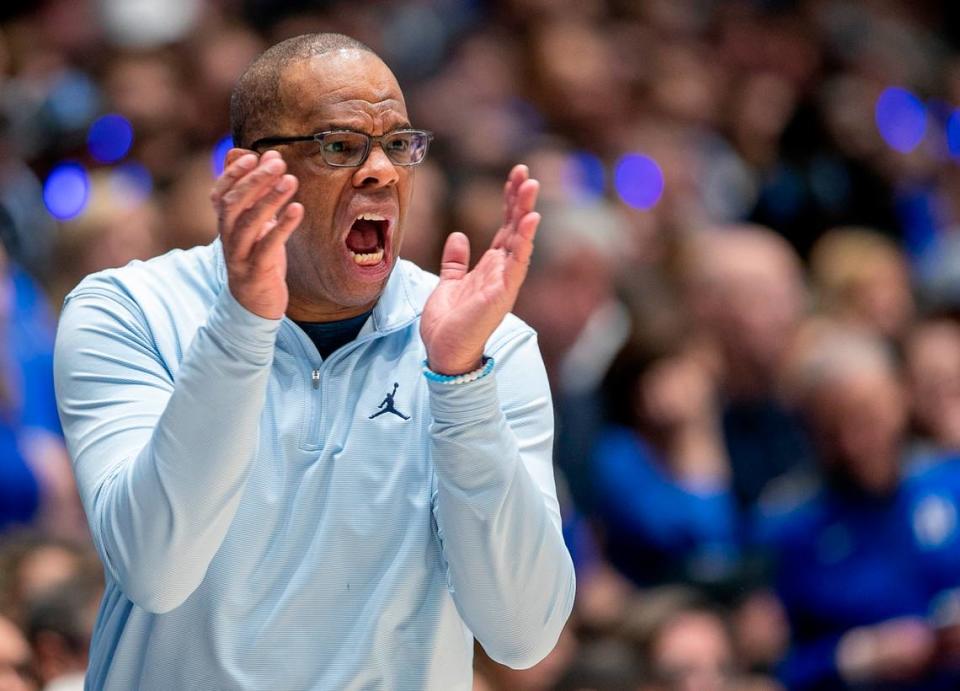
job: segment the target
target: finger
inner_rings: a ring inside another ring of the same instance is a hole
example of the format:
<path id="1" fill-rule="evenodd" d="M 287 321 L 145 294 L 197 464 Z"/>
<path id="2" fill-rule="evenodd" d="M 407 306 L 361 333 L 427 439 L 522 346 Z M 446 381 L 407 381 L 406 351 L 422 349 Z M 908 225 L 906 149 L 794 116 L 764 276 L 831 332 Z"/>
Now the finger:
<path id="1" fill-rule="evenodd" d="M 243 256 L 251 250 L 253 244 L 265 235 L 265 227 L 294 195 L 298 187 L 298 180 L 294 175 L 285 174 L 253 205 L 238 218 L 235 225 L 230 250 L 231 254 L 235 256 Z"/>
<path id="2" fill-rule="evenodd" d="M 460 280 L 467 272 L 469 264 L 470 250 L 469 241 L 465 234 L 458 232 L 453 232 L 448 237 L 444 245 L 441 262 L 440 275 L 440 280 Z"/>
<path id="3" fill-rule="evenodd" d="M 512 234 L 516 232 L 520 220 L 534 209 L 539 191 L 539 181 L 532 179 L 525 179 L 516 191 L 516 197 L 511 210 L 511 218 L 498 230 L 491 245 L 492 249 L 499 249 L 504 247 Z"/>
<path id="4" fill-rule="evenodd" d="M 269 259 L 276 252 L 278 247 L 283 246 L 302 221 L 304 216 L 304 206 L 297 201 L 288 205 L 282 212 L 275 225 L 256 245 L 253 252 L 254 263 L 259 263 Z"/>
<path id="5" fill-rule="evenodd" d="M 513 216 L 513 208 L 516 198 L 517 191 L 528 175 L 527 167 L 523 165 L 516 165 L 510 172 L 504 185 L 503 223 L 505 225 L 510 223 Z"/>
<path id="6" fill-rule="evenodd" d="M 268 157 L 265 153 L 258 166 L 251 172 L 239 180 L 220 200 L 220 216 L 222 225 L 221 232 L 230 230 L 238 217 L 243 212 L 260 197 L 267 193 L 277 180 L 286 171 L 286 163 L 277 155 Z"/>
<path id="7" fill-rule="evenodd" d="M 532 212 L 521 218 L 517 232 L 512 235 L 507 244 L 508 258 L 515 266 L 521 267 L 524 272 L 529 264 L 533 249 L 533 243 L 541 218 L 540 213 Z"/>
<path id="8" fill-rule="evenodd" d="M 215 205 L 218 204 L 223 195 L 241 178 L 250 172 L 256 167 L 258 159 L 255 153 L 250 152 L 241 156 L 227 166 L 221 175 L 216 181 L 211 191 L 210 198 Z"/>
<path id="9" fill-rule="evenodd" d="M 510 213 L 505 220 L 508 224 L 513 218 L 513 212 L 518 196 L 519 191 L 524 182 L 529 178 L 529 171 L 525 165 L 517 164 L 509 173 L 507 182 L 508 186 L 507 195 L 507 200 Z"/>
<path id="10" fill-rule="evenodd" d="M 519 222 L 525 215 L 533 211 L 535 206 L 539 191 L 539 181 L 532 179 L 526 179 L 518 189 L 516 202 L 514 206 L 514 212 L 515 216 L 511 227 L 515 230 Z"/>

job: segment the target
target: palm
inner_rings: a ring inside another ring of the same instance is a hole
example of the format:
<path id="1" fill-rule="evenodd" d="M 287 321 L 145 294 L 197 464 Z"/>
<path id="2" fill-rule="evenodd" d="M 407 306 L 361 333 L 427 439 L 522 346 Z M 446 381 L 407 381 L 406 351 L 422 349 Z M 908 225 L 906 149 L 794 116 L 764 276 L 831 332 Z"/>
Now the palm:
<path id="1" fill-rule="evenodd" d="M 491 245 L 474 268 L 468 271 L 470 249 L 468 239 L 461 233 L 452 233 L 444 248 L 439 283 L 427 302 L 421 317 L 421 336 L 425 345 L 430 365 L 435 371 L 454 374 L 468 371 L 478 365 L 487 340 L 513 306 L 525 276 L 539 217 L 533 210 L 538 190 L 538 181 L 529 179 L 526 166 L 515 166 L 505 186 L 504 223 L 497 233 Z"/>

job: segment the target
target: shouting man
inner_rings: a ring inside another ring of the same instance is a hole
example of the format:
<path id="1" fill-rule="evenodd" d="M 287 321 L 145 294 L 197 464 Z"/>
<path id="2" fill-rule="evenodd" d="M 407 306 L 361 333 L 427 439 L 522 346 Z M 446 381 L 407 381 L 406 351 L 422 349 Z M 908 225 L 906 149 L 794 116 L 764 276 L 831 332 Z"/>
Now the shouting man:
<path id="1" fill-rule="evenodd" d="M 470 689 L 473 637 L 493 659 L 514 667 L 531 666 L 552 650 L 572 606 L 575 575 L 562 539 L 551 463 L 552 413 L 547 382 L 533 331 L 509 314 L 527 270 L 539 217 L 533 210 L 539 186 L 522 165 L 513 168 L 506 183 L 503 225 L 471 271 L 468 239 L 457 232 L 447 238 L 438 278 L 398 258 L 417 165 L 425 158 L 431 134 L 411 127 L 397 79 L 368 47 L 340 34 L 316 34 L 286 40 L 259 56 L 239 81 L 230 106 L 235 147 L 212 193 L 221 235 L 213 244 L 90 276 L 67 299 L 58 336 L 55 373 L 61 414 L 89 524 L 108 576 L 93 641 L 87 683 L 91 689 Z"/>

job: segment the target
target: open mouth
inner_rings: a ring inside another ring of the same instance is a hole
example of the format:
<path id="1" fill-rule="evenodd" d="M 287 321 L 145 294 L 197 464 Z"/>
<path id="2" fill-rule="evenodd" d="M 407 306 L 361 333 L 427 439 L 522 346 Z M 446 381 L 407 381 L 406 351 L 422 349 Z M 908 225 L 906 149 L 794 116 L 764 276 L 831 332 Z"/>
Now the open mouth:
<path id="1" fill-rule="evenodd" d="M 352 256 L 354 262 L 360 266 L 373 266 L 379 264 L 384 258 L 386 236 L 389 223 L 386 217 L 379 214 L 366 212 L 359 215 L 353 223 L 345 239 L 345 243 Z"/>

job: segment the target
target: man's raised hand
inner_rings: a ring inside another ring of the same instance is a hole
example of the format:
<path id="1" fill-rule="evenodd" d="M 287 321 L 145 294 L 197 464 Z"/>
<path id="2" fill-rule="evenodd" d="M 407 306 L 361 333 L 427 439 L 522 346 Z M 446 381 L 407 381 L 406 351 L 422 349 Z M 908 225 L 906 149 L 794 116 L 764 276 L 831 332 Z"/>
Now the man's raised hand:
<path id="1" fill-rule="evenodd" d="M 436 372 L 446 374 L 460 374 L 479 368 L 487 340 L 513 306 L 526 275 L 540 216 L 534 209 L 540 183 L 530 178 L 527 166 L 517 165 L 511 170 L 504 188 L 504 220 L 491 245 L 473 269 L 469 270 L 470 246 L 464 233 L 453 232 L 445 243 L 441 263 L 440 282 L 426 303 L 421 318 L 421 336 L 426 348 L 429 367 Z"/>
<path id="2" fill-rule="evenodd" d="M 229 288 L 234 298 L 250 312 L 269 319 L 280 319 L 286 310 L 288 299 L 286 280 L 287 261 L 285 243 L 303 219 L 304 209 L 300 203 L 288 203 L 298 188 L 298 179 L 286 173 L 286 164 L 277 151 L 268 151 L 258 159 L 255 154 L 234 149 L 227 158 L 232 160 L 214 186 L 211 196 L 218 218 L 218 228 L 222 243 L 227 269 Z"/>

